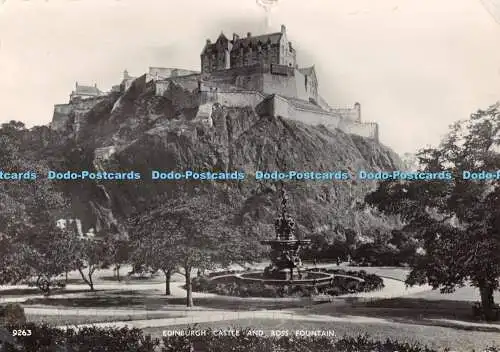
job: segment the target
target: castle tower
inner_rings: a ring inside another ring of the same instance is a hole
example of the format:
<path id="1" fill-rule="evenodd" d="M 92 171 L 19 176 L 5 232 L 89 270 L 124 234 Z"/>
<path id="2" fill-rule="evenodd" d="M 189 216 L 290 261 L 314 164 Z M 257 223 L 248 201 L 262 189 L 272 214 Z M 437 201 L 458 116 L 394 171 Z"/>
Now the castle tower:
<path id="1" fill-rule="evenodd" d="M 354 104 L 354 108 L 356 115 L 356 120 L 357 122 L 361 122 L 361 106 L 359 102 L 357 102 Z"/>

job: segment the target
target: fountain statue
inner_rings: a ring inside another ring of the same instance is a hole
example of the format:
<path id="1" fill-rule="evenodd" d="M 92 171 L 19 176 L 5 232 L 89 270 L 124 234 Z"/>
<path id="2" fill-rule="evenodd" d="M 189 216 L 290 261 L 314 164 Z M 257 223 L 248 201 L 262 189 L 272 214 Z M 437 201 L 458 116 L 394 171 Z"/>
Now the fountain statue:
<path id="1" fill-rule="evenodd" d="M 261 241 L 262 244 L 271 246 L 271 264 L 265 268 L 264 274 L 264 278 L 268 279 L 285 280 L 293 281 L 294 280 L 301 280 L 305 279 L 307 273 L 303 270 L 301 260 L 299 254 L 301 248 L 305 245 L 309 244 L 311 240 L 298 240 L 295 235 L 296 225 L 294 219 L 288 214 L 287 205 L 288 197 L 282 183 L 281 192 L 281 211 L 275 222 L 275 229 L 276 235 L 275 239 Z"/>

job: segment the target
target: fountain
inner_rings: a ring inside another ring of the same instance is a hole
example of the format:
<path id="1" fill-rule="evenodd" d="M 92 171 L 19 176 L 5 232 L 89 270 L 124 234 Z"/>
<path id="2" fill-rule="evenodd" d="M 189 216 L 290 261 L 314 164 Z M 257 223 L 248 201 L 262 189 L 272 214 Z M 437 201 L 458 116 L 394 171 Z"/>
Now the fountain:
<path id="1" fill-rule="evenodd" d="M 300 299 L 305 296 L 313 297 L 318 302 L 322 300 L 329 302 L 332 294 L 355 292 L 364 281 L 362 278 L 342 273 L 337 273 L 333 270 L 304 267 L 300 258 L 300 250 L 312 241 L 300 239 L 295 236 L 296 226 L 295 220 L 288 213 L 287 204 L 288 198 L 282 181 L 281 186 L 281 208 L 275 222 L 275 238 L 261 241 L 260 243 L 271 247 L 270 256 L 271 263 L 262 270 L 254 270 L 248 269 L 244 272 L 216 273 L 207 278 L 199 279 L 198 286 L 200 291 L 232 296 L 247 297 L 274 297 L 287 298 L 292 297 Z"/>
<path id="2" fill-rule="evenodd" d="M 310 240 L 298 240 L 295 235 L 295 220 L 288 214 L 287 207 L 288 198 L 283 186 L 281 189 L 281 213 L 275 221 L 275 226 L 276 238 L 271 240 L 265 240 L 260 243 L 271 246 L 271 264 L 265 268 L 264 274 L 264 278 L 270 279 L 291 280 L 303 279 L 304 272 L 299 254 L 301 248 L 311 242 Z"/>
<path id="3" fill-rule="evenodd" d="M 299 255 L 301 249 L 310 243 L 310 240 L 300 240 L 295 237 L 296 224 L 293 218 L 289 215 L 287 207 L 288 198 L 284 187 L 282 183 L 281 192 L 281 211 L 275 222 L 275 226 L 276 238 L 262 241 L 260 243 L 271 247 L 270 258 L 272 263 L 262 271 L 244 273 L 236 275 L 240 280 L 249 281 L 258 281 L 265 284 L 276 285 L 291 285 L 312 286 L 316 287 L 326 285 L 330 285 L 333 281 L 334 274 L 326 273 L 304 268 Z"/>

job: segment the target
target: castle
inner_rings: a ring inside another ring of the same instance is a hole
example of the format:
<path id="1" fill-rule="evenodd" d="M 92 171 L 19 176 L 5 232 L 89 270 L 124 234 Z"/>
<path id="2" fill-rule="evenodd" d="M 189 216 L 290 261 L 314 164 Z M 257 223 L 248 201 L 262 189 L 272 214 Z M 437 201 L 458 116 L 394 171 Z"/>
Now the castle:
<path id="1" fill-rule="evenodd" d="M 75 85 L 75 89 L 70 95 L 70 102 L 79 99 L 86 99 L 98 97 L 104 95 L 104 93 L 97 88 L 97 84 L 93 84 L 95 85 L 93 86 L 80 85 L 77 81 Z"/>
<path id="2" fill-rule="evenodd" d="M 333 129 L 337 128 L 347 133 L 354 134 L 378 140 L 378 124 L 361 122 L 361 107 L 359 102 L 348 108 L 333 108 L 320 95 L 317 76 L 314 65 L 309 67 L 299 67 L 296 57 L 296 51 L 287 35 L 286 27 L 282 24 L 280 32 L 254 36 L 250 33 L 243 37 L 234 34 L 230 40 L 222 32 L 214 43 L 208 38 L 200 56 L 201 71 L 156 67 L 150 67 L 146 75 L 146 82 L 154 82 L 156 96 L 167 96 L 174 86 L 179 86 L 197 96 L 198 104 L 198 118 L 211 126 L 211 113 L 213 104 L 217 103 L 228 107 L 252 107 L 260 115 L 278 116 L 314 125 L 320 124 Z M 95 87 L 82 86 L 77 83 L 75 91 L 71 94 L 69 104 L 56 104 L 51 128 L 58 129 L 64 128 L 75 112 L 82 111 L 92 106 L 92 101 L 96 101 L 105 94 Z M 124 91 L 128 90 L 136 78 L 131 76 L 125 71 L 121 85 L 112 87 L 111 92 Z"/>

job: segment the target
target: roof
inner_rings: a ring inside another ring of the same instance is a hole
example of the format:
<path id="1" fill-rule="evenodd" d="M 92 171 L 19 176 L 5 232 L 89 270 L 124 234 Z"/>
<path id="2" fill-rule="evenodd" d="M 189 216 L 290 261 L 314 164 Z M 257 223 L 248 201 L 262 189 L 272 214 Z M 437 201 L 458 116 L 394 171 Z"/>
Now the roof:
<path id="1" fill-rule="evenodd" d="M 300 68 L 299 67 L 299 72 L 300 72 L 306 76 L 308 76 L 315 75 L 315 71 L 314 66 L 310 66 L 312 67 Z"/>
<path id="2" fill-rule="evenodd" d="M 233 45 L 232 50 L 238 49 L 242 47 L 245 48 L 258 46 L 259 43 L 264 44 L 268 43 L 274 45 L 278 44 L 283 34 L 280 32 L 275 33 L 267 34 L 257 36 L 241 37 L 235 40 L 229 40 L 222 32 L 221 34 L 215 43 L 207 44 L 205 47 L 204 52 L 215 51 L 217 47 L 217 42 L 221 43 L 230 43 Z"/>
<path id="3" fill-rule="evenodd" d="M 96 96 L 101 94 L 101 92 L 97 87 L 93 86 L 77 85 L 75 91 L 76 94 L 89 95 L 96 95 Z"/>
<path id="4" fill-rule="evenodd" d="M 274 33 L 256 36 L 246 37 L 240 38 L 233 42 L 233 49 L 241 47 L 257 46 L 259 43 L 262 44 L 269 43 L 274 45 L 279 43 L 282 36 L 282 32 L 277 32 L 279 33 Z"/>
<path id="5" fill-rule="evenodd" d="M 285 98 L 293 105 L 297 108 L 306 109 L 319 112 L 327 113 L 329 112 L 318 105 L 311 102 L 296 98 L 287 98 L 289 97 Z"/>

